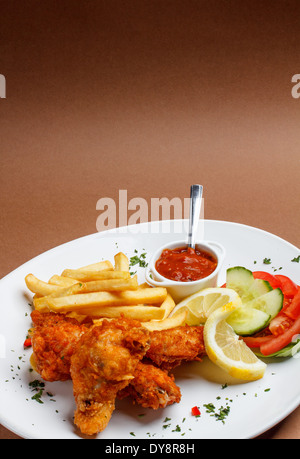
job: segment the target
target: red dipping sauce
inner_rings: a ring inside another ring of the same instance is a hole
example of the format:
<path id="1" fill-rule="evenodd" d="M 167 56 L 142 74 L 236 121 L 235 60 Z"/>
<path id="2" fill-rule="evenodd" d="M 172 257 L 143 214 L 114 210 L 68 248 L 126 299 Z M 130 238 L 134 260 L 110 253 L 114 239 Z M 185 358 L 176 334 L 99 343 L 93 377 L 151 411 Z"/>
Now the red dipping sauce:
<path id="1" fill-rule="evenodd" d="M 172 249 L 167 249 L 163 250 L 161 256 L 156 262 L 155 267 L 158 273 L 171 280 L 185 282 L 195 281 L 209 276 L 217 267 L 217 259 L 209 253 L 199 249 L 195 249 L 183 247 Z"/>

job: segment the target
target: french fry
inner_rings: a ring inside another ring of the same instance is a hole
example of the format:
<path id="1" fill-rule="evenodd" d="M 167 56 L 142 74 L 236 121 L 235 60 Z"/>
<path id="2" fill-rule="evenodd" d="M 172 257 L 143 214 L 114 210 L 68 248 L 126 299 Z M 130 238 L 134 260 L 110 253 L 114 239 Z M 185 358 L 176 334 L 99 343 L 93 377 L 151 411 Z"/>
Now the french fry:
<path id="1" fill-rule="evenodd" d="M 36 278 L 33 274 L 28 274 L 25 278 L 25 282 L 28 289 L 32 292 L 40 296 L 44 296 L 49 295 L 53 293 L 61 291 L 63 288 L 56 285 L 52 285 L 40 280 L 40 279 Z"/>
<path id="2" fill-rule="evenodd" d="M 146 321 L 142 322 L 142 325 L 150 331 L 159 331 L 178 327 L 184 325 L 188 312 L 186 309 L 178 314 L 173 315 L 175 316 L 164 318 L 166 319 L 158 320 L 154 320 Z"/>
<path id="3" fill-rule="evenodd" d="M 64 287 L 69 287 L 81 281 L 57 275 L 54 275 L 49 279 L 48 283 L 50 284 L 59 286 Z"/>
<path id="4" fill-rule="evenodd" d="M 130 277 L 129 272 L 115 271 L 106 270 L 100 271 L 93 271 L 77 270 L 67 269 L 63 271 L 62 276 L 84 282 L 99 280 L 110 279 L 129 279 Z"/>
<path id="5" fill-rule="evenodd" d="M 111 279 L 97 280 L 84 283 L 82 288 L 81 293 L 102 292 L 102 291 L 115 292 L 120 292 L 128 290 L 137 290 L 138 286 L 137 275 L 132 278 L 126 279 L 115 278 L 117 279 Z"/>
<path id="6" fill-rule="evenodd" d="M 84 319 L 85 320 L 87 316 L 85 315 L 81 315 L 75 312 L 69 312 L 71 313 L 67 313 L 66 316 L 67 317 L 76 319 L 77 321 L 81 323 Z"/>
<path id="7" fill-rule="evenodd" d="M 175 306 L 175 302 L 169 293 L 166 298 L 163 303 L 162 302 L 161 308 L 164 312 L 163 320 L 164 319 L 166 319 L 170 314 L 174 308 Z"/>
<path id="8" fill-rule="evenodd" d="M 104 261 L 95 263 L 87 265 L 83 267 L 79 268 L 79 270 L 88 271 L 95 271 L 108 270 L 112 270 L 114 269 L 112 264 L 110 261 L 106 260 Z"/>
<path id="9" fill-rule="evenodd" d="M 80 310 L 80 314 L 85 314 L 84 310 L 96 307 L 113 306 L 122 306 L 143 304 L 160 305 L 165 299 L 167 295 L 167 290 L 164 288 L 157 287 L 159 288 L 153 288 L 130 291 L 126 291 L 119 293 L 102 292 L 84 293 L 55 298 L 48 298 L 47 301 L 50 309 L 56 312 L 74 311 L 78 312 Z"/>
<path id="10" fill-rule="evenodd" d="M 58 313 L 63 313 L 70 317 L 74 317 L 81 322 L 87 317 L 94 318 L 93 322 L 96 323 L 106 318 L 110 319 L 122 317 L 138 320 L 150 331 L 173 328 L 184 324 L 186 317 L 186 311 L 169 318 L 169 316 L 175 306 L 174 301 L 165 288 L 153 287 L 145 283 L 139 285 L 137 276 L 131 277 L 129 271 L 129 259 L 122 251 L 114 256 L 114 267 L 109 260 L 92 264 L 76 269 L 66 269 L 59 275 L 52 276 L 47 283 L 38 279 L 32 274 L 28 274 L 25 279 L 27 287 L 34 293 L 33 304 L 36 309 L 42 312 L 52 311 Z"/>
<path id="11" fill-rule="evenodd" d="M 140 289 L 149 288 L 154 288 L 145 282 L 141 284 L 140 283 L 138 288 Z"/>
<path id="12" fill-rule="evenodd" d="M 123 316 L 123 317 L 147 322 L 153 319 L 157 319 L 157 323 L 163 316 L 163 311 L 158 307 L 153 306 L 137 305 L 130 306 L 105 307 L 98 308 L 94 308 L 86 311 L 88 316 L 96 317 L 109 318 L 115 318 Z M 93 323 L 97 323 L 97 319 L 94 319 Z"/>
<path id="13" fill-rule="evenodd" d="M 30 363 L 33 370 L 37 372 L 37 367 L 34 353 L 32 353 L 30 359 Z"/>
<path id="14" fill-rule="evenodd" d="M 52 294 L 42 297 L 34 297 L 33 300 L 33 307 L 41 312 L 45 312 L 49 311 L 49 307 L 47 299 L 52 298 L 56 298 L 62 296 L 66 296 L 71 295 L 78 294 L 82 292 L 84 288 L 84 284 L 80 283 L 78 283 L 71 286 L 72 287 L 61 288 L 57 291 L 52 293 Z"/>
<path id="15" fill-rule="evenodd" d="M 120 252 L 114 256 L 115 265 L 115 269 L 116 271 L 120 271 L 129 272 L 129 262 L 128 258 L 124 253 Z"/>
<path id="16" fill-rule="evenodd" d="M 122 292 L 126 290 L 137 290 L 138 287 L 137 276 L 135 276 L 127 280 L 119 279 L 112 279 L 96 281 L 93 281 L 85 283 L 81 283 L 79 282 L 69 287 L 64 288 L 60 288 L 49 295 L 41 297 L 35 297 L 33 301 L 34 308 L 40 311 L 45 311 L 49 310 L 48 299 L 58 298 L 63 296 L 66 297 L 81 294 L 86 294 L 94 292 L 104 292 L 109 291 L 114 292 Z"/>
<path id="17" fill-rule="evenodd" d="M 48 303 L 46 299 L 48 296 L 44 296 L 46 297 L 36 297 L 33 299 L 33 303 L 34 309 L 35 309 L 41 312 L 48 312 L 50 311 Z M 50 296 L 52 295 L 48 295 Z"/>

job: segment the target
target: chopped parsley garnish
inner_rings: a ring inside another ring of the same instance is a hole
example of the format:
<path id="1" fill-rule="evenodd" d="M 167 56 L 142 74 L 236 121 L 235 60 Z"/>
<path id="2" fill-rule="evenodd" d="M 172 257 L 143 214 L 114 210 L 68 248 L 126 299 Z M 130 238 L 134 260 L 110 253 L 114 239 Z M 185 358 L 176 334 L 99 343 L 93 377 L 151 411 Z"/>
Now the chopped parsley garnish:
<path id="1" fill-rule="evenodd" d="M 41 398 L 43 394 L 43 390 L 41 389 L 40 388 L 39 392 L 37 392 L 33 397 L 32 395 L 31 399 L 36 401 L 41 404 L 45 403 L 41 400 Z"/>
<path id="2" fill-rule="evenodd" d="M 295 257 L 290 261 L 295 262 L 299 263 L 300 261 L 300 255 L 297 256 L 299 257 Z"/>
<path id="3" fill-rule="evenodd" d="M 42 396 L 44 395 L 45 387 L 45 383 L 37 379 L 32 381 L 28 384 L 32 391 L 33 392 L 37 392 L 30 398 L 41 404 L 43 404 Z M 49 397 L 53 397 L 53 394 L 50 392 L 46 391 L 46 393 L 48 396 Z M 50 398 L 50 401 L 56 401 L 52 398 Z"/>
<path id="4" fill-rule="evenodd" d="M 38 392 L 36 394 L 31 397 L 31 399 L 36 401 L 41 404 L 45 403 L 41 400 L 45 386 L 45 383 L 36 379 L 37 380 L 34 380 L 29 383 L 29 387 L 33 388 L 32 389 L 32 393 L 34 391 Z"/>
<path id="5" fill-rule="evenodd" d="M 266 264 L 271 264 L 271 259 L 269 258 L 264 258 L 263 263 Z"/>
<path id="6" fill-rule="evenodd" d="M 225 419 L 228 415 L 230 411 L 230 407 L 228 406 L 224 408 L 222 405 L 218 413 L 215 413 L 215 418 L 216 416 L 217 421 L 222 421 L 223 425 L 225 423 Z"/>
<path id="7" fill-rule="evenodd" d="M 206 408 L 206 412 L 209 413 L 214 413 L 215 411 L 215 406 L 211 403 L 207 404 L 202 405 Z"/>
<path id="8" fill-rule="evenodd" d="M 45 383 L 36 379 L 36 380 L 29 382 L 29 387 L 30 387 L 34 390 L 39 390 L 37 389 L 43 388 L 45 387 Z"/>
<path id="9" fill-rule="evenodd" d="M 173 431 L 172 429 L 172 432 L 181 432 L 181 429 L 179 425 L 176 425 L 176 427 Z"/>
<path id="10" fill-rule="evenodd" d="M 166 429 L 171 426 L 171 423 L 168 421 L 171 421 L 171 418 L 166 417 L 163 421 L 163 429 Z"/>
<path id="11" fill-rule="evenodd" d="M 146 254 L 145 252 L 140 255 L 141 256 L 135 255 L 132 257 L 130 257 L 130 261 L 129 266 L 131 267 L 137 265 L 140 267 L 147 267 L 148 265 L 148 264 L 145 259 L 146 258 Z M 135 248 L 135 253 L 137 254 L 138 252 Z"/>
<path id="12" fill-rule="evenodd" d="M 207 404 L 202 405 L 206 408 L 206 412 L 215 417 L 217 421 L 222 421 L 223 425 L 225 423 L 225 419 L 228 415 L 230 411 L 230 407 L 228 406 L 225 407 L 221 406 L 218 411 L 216 411 L 216 407 L 211 403 Z"/>

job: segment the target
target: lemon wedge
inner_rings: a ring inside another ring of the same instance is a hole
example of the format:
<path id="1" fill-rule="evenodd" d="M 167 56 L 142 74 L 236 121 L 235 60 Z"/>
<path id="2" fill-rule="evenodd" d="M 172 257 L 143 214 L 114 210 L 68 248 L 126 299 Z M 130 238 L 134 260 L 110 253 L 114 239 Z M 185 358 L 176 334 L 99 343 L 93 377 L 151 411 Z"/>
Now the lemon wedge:
<path id="1" fill-rule="evenodd" d="M 186 298 L 177 304 L 170 315 L 170 317 L 181 313 L 187 310 L 187 315 L 185 323 L 191 326 L 204 324 L 209 316 L 212 312 L 230 302 L 237 307 L 242 305 L 242 302 L 238 294 L 235 290 L 227 288 L 206 288 Z"/>
<path id="2" fill-rule="evenodd" d="M 225 321 L 229 316 L 237 307 L 234 303 L 230 302 L 229 303 L 217 309 L 209 315 L 204 326 L 204 341 L 207 354 L 210 360 L 234 377 L 243 380 L 251 381 L 259 379 L 263 377 L 266 369 L 266 364 L 257 358 L 257 357 L 238 335 L 234 332 L 233 328 Z"/>

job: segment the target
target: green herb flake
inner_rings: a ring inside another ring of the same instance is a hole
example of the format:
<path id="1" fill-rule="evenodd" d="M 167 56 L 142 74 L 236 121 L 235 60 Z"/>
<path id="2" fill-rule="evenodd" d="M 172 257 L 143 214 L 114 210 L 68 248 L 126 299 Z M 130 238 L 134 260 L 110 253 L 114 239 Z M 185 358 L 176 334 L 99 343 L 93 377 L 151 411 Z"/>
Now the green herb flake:
<path id="1" fill-rule="evenodd" d="M 217 421 L 221 421 L 224 425 L 225 423 L 225 419 L 228 415 L 230 411 L 230 407 L 228 406 L 224 408 L 222 405 L 218 413 L 215 413 L 215 416 Z"/>
<path id="2" fill-rule="evenodd" d="M 206 412 L 209 413 L 214 413 L 215 411 L 215 406 L 211 403 L 207 404 L 202 405 L 206 408 Z"/>
<path id="3" fill-rule="evenodd" d="M 43 392 L 42 388 L 40 391 L 39 389 L 39 393 L 38 391 L 33 397 L 32 395 L 31 399 L 36 401 L 41 404 L 45 403 L 41 400 L 41 399 Z"/>
<path id="4" fill-rule="evenodd" d="M 172 432 L 181 432 L 181 429 L 179 425 L 176 425 L 176 427 L 173 431 L 172 429 Z"/>
<path id="5" fill-rule="evenodd" d="M 34 380 L 30 382 L 29 383 L 29 388 L 30 386 L 33 390 L 39 388 L 43 388 L 45 387 L 45 383 L 41 381 L 36 379 L 37 380 Z"/>
<path id="6" fill-rule="evenodd" d="M 264 258 L 263 261 L 264 264 L 271 264 L 271 259 L 269 258 Z"/>
<path id="7" fill-rule="evenodd" d="M 300 255 L 297 256 L 299 257 L 295 257 L 290 261 L 295 262 L 299 263 L 300 261 Z"/>
<path id="8" fill-rule="evenodd" d="M 210 404 L 206 404 L 202 405 L 206 408 L 206 412 L 210 414 L 210 416 L 215 417 L 216 421 L 220 421 L 224 424 L 225 423 L 225 419 L 228 415 L 230 411 L 230 408 L 226 402 L 226 407 L 221 406 L 218 411 L 213 403 L 208 403 Z"/>
<path id="9" fill-rule="evenodd" d="M 144 268 L 148 266 L 148 264 L 145 259 L 146 259 L 146 254 L 145 252 L 140 255 L 141 256 L 135 255 L 131 257 L 130 258 L 129 266 L 131 267 L 137 265 Z M 134 253 L 138 253 L 139 252 L 135 249 Z"/>

